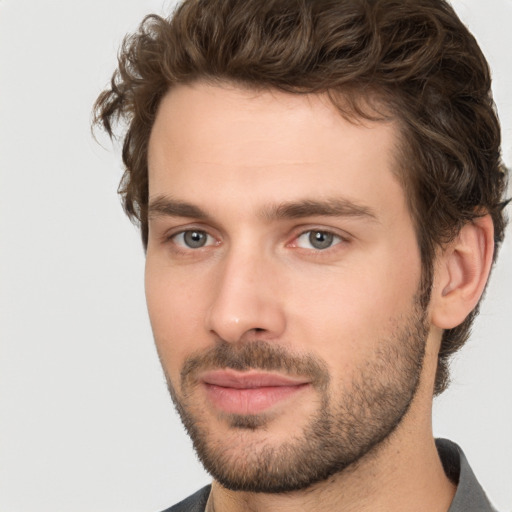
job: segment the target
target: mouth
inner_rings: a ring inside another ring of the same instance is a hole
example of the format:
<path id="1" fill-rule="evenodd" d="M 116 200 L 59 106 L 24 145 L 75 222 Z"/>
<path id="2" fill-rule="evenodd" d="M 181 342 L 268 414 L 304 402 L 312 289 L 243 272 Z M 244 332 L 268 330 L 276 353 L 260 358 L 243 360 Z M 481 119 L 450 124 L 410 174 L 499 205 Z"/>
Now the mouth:
<path id="1" fill-rule="evenodd" d="M 227 414 L 251 415 L 258 414 L 278 405 L 310 387 L 311 383 L 308 379 L 295 378 L 279 374 L 255 371 L 241 372 L 226 369 L 206 372 L 200 376 L 200 382 L 204 387 L 209 401 L 216 408 Z"/>

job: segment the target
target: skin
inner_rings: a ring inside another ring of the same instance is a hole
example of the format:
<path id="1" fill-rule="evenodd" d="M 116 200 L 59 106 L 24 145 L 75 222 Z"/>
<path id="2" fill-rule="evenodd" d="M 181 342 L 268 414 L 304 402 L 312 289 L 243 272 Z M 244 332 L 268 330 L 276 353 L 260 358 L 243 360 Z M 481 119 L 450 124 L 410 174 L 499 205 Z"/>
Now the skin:
<path id="1" fill-rule="evenodd" d="M 146 293 L 150 318 L 160 359 L 176 399 L 185 399 L 180 373 L 189 357 L 204 353 L 223 340 L 235 347 L 255 341 L 272 344 L 292 355 L 310 355 L 324 364 L 333 385 L 329 390 L 331 400 L 344 402 L 358 375 L 413 311 L 420 281 L 421 265 L 414 228 L 401 187 L 394 174 L 399 133 L 396 123 L 348 123 L 322 95 L 293 95 L 274 91 L 256 92 L 229 85 L 209 85 L 202 82 L 174 87 L 161 102 L 149 144 L 149 203 L 161 205 L 150 215 L 146 270 Z M 458 324 L 475 305 L 486 282 L 492 256 L 492 225 L 487 217 L 461 231 L 461 236 L 438 256 L 432 298 L 426 317 L 428 332 L 420 381 L 409 409 L 394 432 L 349 469 L 302 490 L 278 494 L 233 491 L 214 481 L 208 507 L 224 511 L 259 510 L 404 510 L 447 511 L 455 488 L 445 476 L 435 448 L 431 426 L 431 407 L 437 354 L 443 329 Z M 233 460 L 245 456 L 248 446 L 257 451 L 263 446 L 278 447 L 291 438 L 299 437 L 320 406 L 317 391 L 312 385 L 273 406 L 263 413 L 264 428 L 237 429 L 210 399 L 203 386 L 189 388 L 188 403 L 210 441 L 233 454 Z M 344 202 L 344 211 L 337 215 L 313 212 L 301 217 L 275 216 L 277 206 L 301 201 L 320 202 L 333 199 Z M 312 246 L 308 234 L 313 230 L 334 233 L 333 244 L 322 251 Z M 188 247 L 182 233 L 197 229 L 207 234 L 207 244 L 198 248 Z M 192 205 L 194 209 L 176 211 L 176 203 Z"/>

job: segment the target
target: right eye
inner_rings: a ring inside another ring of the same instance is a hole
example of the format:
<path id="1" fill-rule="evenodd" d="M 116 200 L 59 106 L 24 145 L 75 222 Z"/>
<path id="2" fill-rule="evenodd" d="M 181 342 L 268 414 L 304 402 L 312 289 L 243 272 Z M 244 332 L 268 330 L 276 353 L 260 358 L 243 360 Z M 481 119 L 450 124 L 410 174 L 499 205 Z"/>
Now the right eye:
<path id="1" fill-rule="evenodd" d="M 190 249 L 198 249 L 203 247 L 210 246 L 215 244 L 215 239 L 210 235 L 204 231 L 200 230 L 187 230 L 174 234 L 171 238 L 176 245 L 183 248 Z"/>

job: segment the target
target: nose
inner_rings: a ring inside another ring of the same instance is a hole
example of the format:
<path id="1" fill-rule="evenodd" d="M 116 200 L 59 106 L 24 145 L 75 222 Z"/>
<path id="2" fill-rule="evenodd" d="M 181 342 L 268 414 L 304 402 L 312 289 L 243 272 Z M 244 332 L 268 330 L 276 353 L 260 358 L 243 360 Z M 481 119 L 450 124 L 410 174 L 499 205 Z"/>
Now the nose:
<path id="1" fill-rule="evenodd" d="M 235 343 L 250 335 L 266 341 L 277 338 L 285 331 L 286 321 L 279 288 L 279 274 L 276 266 L 262 255 L 233 253 L 225 257 L 215 278 L 215 284 L 213 300 L 206 316 L 206 329 L 225 341 Z"/>

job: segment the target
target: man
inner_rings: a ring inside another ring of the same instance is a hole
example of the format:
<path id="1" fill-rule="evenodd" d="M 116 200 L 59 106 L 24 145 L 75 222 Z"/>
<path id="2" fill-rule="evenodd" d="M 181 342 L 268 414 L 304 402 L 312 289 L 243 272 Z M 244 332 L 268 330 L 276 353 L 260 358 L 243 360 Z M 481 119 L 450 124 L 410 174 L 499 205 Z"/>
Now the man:
<path id="1" fill-rule="evenodd" d="M 169 20 L 148 16 L 137 33 L 126 39 L 111 86 L 96 102 L 96 119 L 112 136 L 113 122 L 122 117 L 127 123 L 123 154 L 126 171 L 120 188 L 127 214 L 139 221 L 146 252 L 146 293 L 152 328 L 171 396 L 204 466 L 215 481 L 169 511 L 305 510 L 484 511 L 493 509 L 457 444 L 433 438 L 431 423 L 432 398 L 448 386 L 448 357 L 465 343 L 503 236 L 506 171 L 500 160 L 500 130 L 491 99 L 489 69 L 478 45 L 444 0 L 185 0 Z"/>

